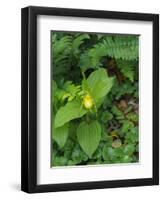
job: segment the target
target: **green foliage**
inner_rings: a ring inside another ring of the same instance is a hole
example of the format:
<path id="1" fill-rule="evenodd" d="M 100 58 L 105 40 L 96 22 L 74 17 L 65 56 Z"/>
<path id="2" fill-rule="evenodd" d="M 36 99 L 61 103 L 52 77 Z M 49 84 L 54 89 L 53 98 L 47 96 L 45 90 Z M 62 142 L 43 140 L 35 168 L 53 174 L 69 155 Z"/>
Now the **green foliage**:
<path id="1" fill-rule="evenodd" d="M 81 51 L 80 47 L 84 42 L 87 39 L 89 39 L 89 35 L 87 34 L 66 34 L 65 36 L 61 37 L 60 38 L 60 33 L 55 33 L 53 34 L 52 35 L 52 56 L 53 64 L 55 67 L 55 79 L 59 79 L 67 76 L 67 71 L 70 70 L 72 65 L 76 65 L 78 57 Z"/>
<path id="2" fill-rule="evenodd" d="M 124 121 L 121 129 L 122 133 L 126 134 L 124 133 L 126 133 L 131 129 L 135 126 L 134 125 L 131 121 L 125 120 Z"/>
<path id="3" fill-rule="evenodd" d="M 99 68 L 97 67 L 101 66 L 101 59 L 106 56 L 113 57 L 111 58 L 126 60 L 128 61 L 133 60 L 137 60 L 138 58 L 138 38 L 135 36 L 113 35 L 115 36 L 112 35 L 104 37 L 102 39 L 96 44 L 90 50 L 86 51 L 84 55 L 82 56 L 81 57 L 80 64 L 84 71 L 88 69 L 89 67 L 94 68 Z"/>
<path id="4" fill-rule="evenodd" d="M 52 35 L 52 96 L 52 166 L 107 164 L 114 163 L 124 163 L 139 162 L 139 124 L 138 105 L 139 101 L 138 92 L 138 83 L 139 43 L 138 36 L 132 35 L 117 35 L 93 34 L 62 32 L 53 32 Z"/>
<path id="5" fill-rule="evenodd" d="M 138 65 L 137 61 L 133 60 L 130 61 L 119 59 L 117 60 L 117 64 L 120 69 L 120 70 L 124 76 L 130 80 L 132 83 L 134 80 L 135 73 L 134 70 L 137 65 Z"/>
<path id="6" fill-rule="evenodd" d="M 62 126 L 66 123 L 74 119 L 82 117 L 87 111 L 83 108 L 81 107 L 81 103 L 78 101 L 74 100 L 74 101 L 69 102 L 64 106 L 59 108 L 59 109 L 56 114 L 54 124 L 55 128 L 61 127 Z"/>
<path id="7" fill-rule="evenodd" d="M 86 153 L 89 157 L 90 158 L 97 148 L 99 144 L 101 137 L 101 129 L 100 124 L 96 121 L 92 121 L 91 123 L 81 122 L 77 130 L 77 137 L 78 141 L 82 148 Z"/>
<path id="8" fill-rule="evenodd" d="M 56 128 L 54 129 L 53 134 L 53 138 L 58 144 L 61 148 L 63 148 L 67 140 L 68 136 L 68 124 L 63 125 L 62 127 Z"/>
<path id="9" fill-rule="evenodd" d="M 53 162 L 54 164 L 55 162 L 55 166 L 65 166 L 67 163 L 67 158 L 65 157 L 59 156 L 55 156 Z"/>
<path id="10" fill-rule="evenodd" d="M 85 86 L 82 90 L 80 85 L 76 86 L 70 82 L 66 82 L 63 87 L 65 89 L 56 89 L 56 97 L 61 101 L 67 99 L 68 101 L 65 105 L 60 107 L 57 112 L 55 117 L 55 121 L 54 124 L 55 128 L 61 127 L 61 126 L 70 121 L 77 118 L 81 118 L 82 116 L 88 112 L 89 111 L 83 108 L 81 103 L 80 98 L 82 98 L 82 95 L 90 93 L 95 103 L 99 103 L 98 102 L 101 98 L 105 97 L 110 90 L 113 84 L 113 78 L 109 78 L 106 72 L 106 70 L 101 68 L 102 69 L 97 70 L 92 73 L 91 74 L 86 81 L 87 83 L 87 89 Z"/>
<path id="11" fill-rule="evenodd" d="M 93 72 L 91 74 L 88 78 L 87 80 L 90 90 L 90 92 L 94 99 L 97 104 L 99 100 L 100 100 L 107 95 L 113 85 L 113 82 L 114 78 L 109 78 L 105 69 L 104 68 L 100 68 L 102 69 L 96 70 Z"/>

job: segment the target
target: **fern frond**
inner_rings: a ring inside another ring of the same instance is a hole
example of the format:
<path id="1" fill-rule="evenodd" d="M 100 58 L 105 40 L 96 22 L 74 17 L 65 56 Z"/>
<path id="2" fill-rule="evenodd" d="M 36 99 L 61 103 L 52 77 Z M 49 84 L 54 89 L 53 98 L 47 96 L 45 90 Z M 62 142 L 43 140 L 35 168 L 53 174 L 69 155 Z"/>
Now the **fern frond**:
<path id="1" fill-rule="evenodd" d="M 56 33 L 52 35 L 52 48 L 53 64 L 55 68 L 55 70 L 54 72 L 56 76 L 61 75 L 63 76 L 71 66 L 79 54 L 80 52 L 80 46 L 84 43 L 85 39 L 89 39 L 89 35 L 87 34 L 72 34 L 64 36 L 58 39 L 57 37 L 57 33 Z"/>
<path id="2" fill-rule="evenodd" d="M 54 50 L 56 55 L 60 54 L 68 48 L 71 48 L 72 38 L 71 36 L 66 36 L 64 37 L 59 40 L 55 40 L 54 43 Z"/>
<path id="3" fill-rule="evenodd" d="M 120 59 L 119 59 L 115 62 L 117 62 L 117 66 L 120 70 L 122 74 L 132 82 L 134 81 L 135 69 L 136 69 L 138 64 L 137 61 L 128 61 Z"/>
<path id="4" fill-rule="evenodd" d="M 133 60 L 137 60 L 138 56 L 138 37 L 134 36 L 122 36 L 118 35 L 116 36 L 109 36 L 100 43 L 98 44 L 94 47 L 94 51 L 92 51 L 92 56 L 98 56 L 94 52 L 98 52 L 98 55 L 99 57 L 107 55 L 116 59 Z"/>
<path id="5" fill-rule="evenodd" d="M 113 55 L 112 55 L 115 59 L 132 60 L 137 60 L 138 58 L 138 49 L 139 45 L 138 36 L 122 36 L 118 35 L 112 38 L 114 42 L 111 46 L 112 46 L 113 50 L 114 48 Z"/>
<path id="6" fill-rule="evenodd" d="M 53 63 L 56 68 L 55 69 L 55 74 L 58 75 L 60 73 L 65 71 L 64 65 L 66 68 L 67 61 L 69 56 L 69 52 L 71 48 L 72 44 L 72 37 L 70 36 L 65 36 L 60 39 L 57 39 L 57 35 L 55 33 L 54 36 L 52 39 L 52 49 Z M 59 67 L 62 66 L 64 67 Z"/>
<path id="7" fill-rule="evenodd" d="M 133 60 L 137 60 L 138 58 L 138 50 L 139 46 L 138 36 L 129 36 L 119 35 L 111 36 L 111 35 L 107 37 L 104 37 L 102 41 L 100 40 L 98 44 L 94 45 L 93 48 L 90 49 L 85 56 L 81 57 L 80 64 L 81 62 L 81 68 L 85 69 L 85 70 L 89 68 L 89 66 L 84 66 L 85 62 L 82 59 L 89 60 L 90 69 L 91 68 L 96 68 L 101 66 L 101 59 L 106 56 L 108 56 L 116 59 L 129 60 L 127 61 Z"/>
<path id="8" fill-rule="evenodd" d="M 76 36 L 72 43 L 72 47 L 73 51 L 77 51 L 82 44 L 84 43 L 85 39 L 89 39 L 91 37 L 87 34 L 76 34 Z"/>

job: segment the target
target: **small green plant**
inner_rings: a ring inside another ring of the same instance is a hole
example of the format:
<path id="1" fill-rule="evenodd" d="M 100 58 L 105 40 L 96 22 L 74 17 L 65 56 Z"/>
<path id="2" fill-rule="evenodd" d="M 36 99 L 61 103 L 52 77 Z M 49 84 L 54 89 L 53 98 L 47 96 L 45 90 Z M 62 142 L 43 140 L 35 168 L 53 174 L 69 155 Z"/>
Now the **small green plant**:
<path id="1" fill-rule="evenodd" d="M 69 123 L 73 120 L 81 118 L 81 122 L 77 128 L 77 139 L 80 145 L 84 151 L 90 158 L 97 148 L 101 139 L 101 126 L 97 119 L 98 111 L 104 100 L 106 96 L 109 92 L 113 84 L 114 78 L 109 78 L 105 69 L 101 68 L 96 70 L 90 74 L 90 76 L 86 79 L 84 75 L 81 85 L 75 85 L 66 81 L 65 86 L 65 90 L 59 89 L 59 93 L 56 89 L 56 97 L 57 100 L 60 105 L 58 109 L 54 118 L 54 125 L 53 137 L 60 147 L 63 147 L 68 137 L 69 127 Z M 56 87 L 57 88 L 56 82 L 55 84 Z"/>
<path id="2" fill-rule="evenodd" d="M 53 143 L 52 150 L 52 166 L 77 165 L 120 163 L 137 162 L 139 149 L 138 146 L 138 59 L 138 36 L 111 35 L 91 34 L 79 34 L 73 33 L 53 32 L 52 37 L 52 60 L 53 65 L 52 96 L 52 139 Z"/>

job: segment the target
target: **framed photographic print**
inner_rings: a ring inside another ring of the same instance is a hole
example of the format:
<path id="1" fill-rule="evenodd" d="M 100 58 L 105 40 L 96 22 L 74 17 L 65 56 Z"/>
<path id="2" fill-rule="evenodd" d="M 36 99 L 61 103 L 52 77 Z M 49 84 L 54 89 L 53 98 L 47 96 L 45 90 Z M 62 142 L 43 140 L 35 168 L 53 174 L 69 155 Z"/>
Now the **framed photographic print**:
<path id="1" fill-rule="evenodd" d="M 22 138 L 22 175 L 22 190 L 29 193 L 89 189 L 137 186 L 154 185 L 159 185 L 159 16 L 155 14 L 133 13 L 105 11 L 39 7 L 30 6 L 22 9 Z"/>

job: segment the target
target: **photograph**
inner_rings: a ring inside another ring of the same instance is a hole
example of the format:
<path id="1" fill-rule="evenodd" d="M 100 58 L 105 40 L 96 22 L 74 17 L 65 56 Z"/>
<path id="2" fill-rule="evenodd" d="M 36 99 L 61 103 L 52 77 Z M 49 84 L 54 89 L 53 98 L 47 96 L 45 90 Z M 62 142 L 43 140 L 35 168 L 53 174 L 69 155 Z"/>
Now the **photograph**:
<path id="1" fill-rule="evenodd" d="M 134 34 L 102 33 L 91 33 L 81 32 L 59 31 L 51 30 L 51 153 L 51 167 L 76 166 L 94 165 L 125 164 L 139 163 L 139 116 L 139 87 L 139 35 Z"/>
<path id="2" fill-rule="evenodd" d="M 102 10 L 74 9 L 51 7 L 41 7 L 29 6 L 22 9 L 22 26 L 21 65 L 22 73 L 21 90 L 22 94 L 21 141 L 21 190 L 29 193 L 50 192 L 77 190 L 143 186 L 159 184 L 159 14 L 125 12 Z"/>

